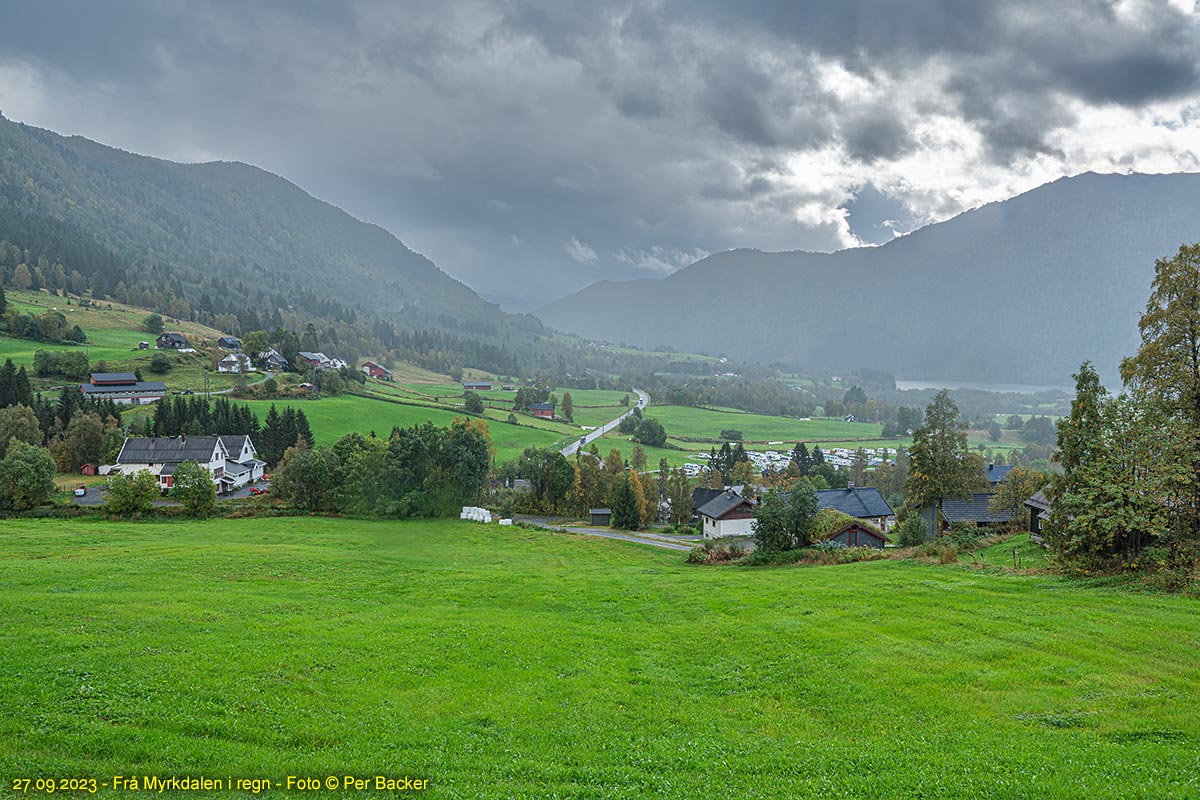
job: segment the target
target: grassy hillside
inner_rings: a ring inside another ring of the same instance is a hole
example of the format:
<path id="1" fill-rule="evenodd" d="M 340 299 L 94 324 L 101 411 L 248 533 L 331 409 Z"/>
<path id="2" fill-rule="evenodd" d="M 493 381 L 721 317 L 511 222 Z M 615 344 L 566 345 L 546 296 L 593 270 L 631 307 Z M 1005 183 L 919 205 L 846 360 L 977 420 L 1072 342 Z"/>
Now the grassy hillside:
<path id="1" fill-rule="evenodd" d="M 109 371 L 131 371 L 141 369 L 146 380 L 163 380 L 170 389 L 203 389 L 205 367 L 212 367 L 208 352 L 189 354 L 167 352 L 174 368 L 164 375 L 151 374 L 148 363 L 158 351 L 153 346 L 155 336 L 142 330 L 141 324 L 150 311 L 117 303 L 104 302 L 95 306 L 80 306 L 75 298 L 71 300 L 44 292 L 8 289 L 6 293 L 8 302 L 24 313 L 39 314 L 52 309 L 62 312 L 72 324 L 77 324 L 84 330 L 90 342 L 87 346 L 72 344 L 54 344 L 0 335 L 0 362 L 9 357 L 19 366 L 24 365 L 32 373 L 35 351 L 86 351 L 94 371 L 102 360 Z M 223 333 L 195 322 L 168 320 L 167 330 L 185 333 L 195 347 L 213 344 Z M 218 373 L 213 370 L 209 380 L 212 390 L 234 386 L 235 377 Z M 35 380 L 35 387 L 67 382 L 60 375 L 44 380 Z M 138 341 L 150 341 L 151 349 L 145 352 L 138 349 Z"/>
<path id="2" fill-rule="evenodd" d="M 295 518 L 163 524 L 2 522 L 5 552 L 0 575 L 0 770 L 6 775 L 96 776 L 162 774 L 258 776 L 411 774 L 431 779 L 430 797 L 741 797 L 1110 798 L 1192 796 L 1200 746 L 1197 600 L 1082 587 L 1062 580 L 888 561 L 840 567 L 759 569 L 688 567 L 679 555 L 625 543 L 447 521 L 398 523 Z"/>

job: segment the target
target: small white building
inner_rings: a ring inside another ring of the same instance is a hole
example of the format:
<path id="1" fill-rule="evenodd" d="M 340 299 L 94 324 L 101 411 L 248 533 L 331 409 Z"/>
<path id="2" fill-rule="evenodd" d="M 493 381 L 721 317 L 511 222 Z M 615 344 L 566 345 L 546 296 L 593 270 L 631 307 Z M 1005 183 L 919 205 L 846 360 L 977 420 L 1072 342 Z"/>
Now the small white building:
<path id="1" fill-rule="evenodd" d="M 702 521 L 703 538 L 712 539 L 734 536 L 753 536 L 754 530 L 753 501 L 743 497 L 735 492 L 727 490 L 703 505 L 697 511 Z"/>
<path id="2" fill-rule="evenodd" d="M 218 372 L 238 374 L 244 373 L 253 372 L 254 368 L 251 364 L 250 358 L 243 353 L 238 352 L 236 353 L 230 353 L 218 362 Z"/>

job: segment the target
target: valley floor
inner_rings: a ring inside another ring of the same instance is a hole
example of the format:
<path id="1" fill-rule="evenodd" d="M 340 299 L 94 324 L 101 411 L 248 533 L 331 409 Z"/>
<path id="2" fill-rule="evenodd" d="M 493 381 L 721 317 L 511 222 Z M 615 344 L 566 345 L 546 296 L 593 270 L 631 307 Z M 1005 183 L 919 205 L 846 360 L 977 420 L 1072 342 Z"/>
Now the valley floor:
<path id="1" fill-rule="evenodd" d="M 0 772 L 7 782 L 21 776 L 203 775 L 284 778 L 289 775 L 414 775 L 430 779 L 429 797 L 1194 797 L 1200 754 L 1200 616 L 1196 600 L 1079 586 L 1063 579 L 884 561 L 837 567 L 757 569 L 688 567 L 681 554 L 623 542 L 453 521 L 395 522 L 291 518 L 137 524 L 21 521 L 0 522 Z"/>

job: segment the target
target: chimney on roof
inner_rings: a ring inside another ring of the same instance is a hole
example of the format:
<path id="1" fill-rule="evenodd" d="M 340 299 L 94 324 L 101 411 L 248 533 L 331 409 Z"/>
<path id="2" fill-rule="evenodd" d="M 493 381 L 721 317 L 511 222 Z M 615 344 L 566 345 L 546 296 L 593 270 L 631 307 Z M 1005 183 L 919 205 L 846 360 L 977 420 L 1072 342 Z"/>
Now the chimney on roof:
<path id="1" fill-rule="evenodd" d="M 187 439 L 187 435 L 185 431 L 183 434 L 182 432 L 180 438 L 182 444 L 186 444 Z"/>
<path id="2" fill-rule="evenodd" d="M 853 481 L 849 481 L 847 485 L 847 491 L 851 491 L 855 489 L 855 482 Z"/>
<path id="3" fill-rule="evenodd" d="M 994 463 L 989 463 L 988 467 L 988 471 L 990 472 L 995 469 L 993 468 L 995 467 Z"/>

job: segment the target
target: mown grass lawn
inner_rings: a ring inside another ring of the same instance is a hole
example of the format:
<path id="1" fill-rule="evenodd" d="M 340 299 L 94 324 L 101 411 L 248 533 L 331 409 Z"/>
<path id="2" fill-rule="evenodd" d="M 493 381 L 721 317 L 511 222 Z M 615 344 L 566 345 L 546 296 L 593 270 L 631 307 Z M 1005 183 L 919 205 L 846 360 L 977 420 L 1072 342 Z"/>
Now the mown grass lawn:
<path id="1" fill-rule="evenodd" d="M 1195 797 L 1200 756 L 1200 618 L 1195 600 L 1083 587 L 1058 579 L 886 561 L 837 567 L 759 569 L 690 567 L 676 554 L 625 543 L 447 521 L 398 523 L 296 518 L 147 524 L 11 521 L 0 523 L 0 772 L 10 777 L 168 774 L 256 776 L 405 773 L 431 778 L 430 797 L 1044 797 L 1132 798 Z"/>

